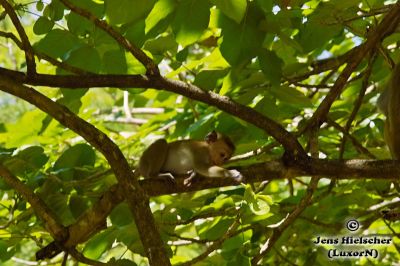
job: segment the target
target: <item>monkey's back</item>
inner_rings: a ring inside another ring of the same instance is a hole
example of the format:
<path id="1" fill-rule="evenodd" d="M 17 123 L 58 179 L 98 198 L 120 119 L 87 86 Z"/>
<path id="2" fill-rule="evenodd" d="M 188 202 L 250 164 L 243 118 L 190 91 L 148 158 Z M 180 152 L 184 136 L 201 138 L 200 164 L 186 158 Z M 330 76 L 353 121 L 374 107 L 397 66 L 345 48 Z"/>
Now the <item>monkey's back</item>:
<path id="1" fill-rule="evenodd" d="M 204 160 L 209 161 L 209 156 L 207 146 L 207 144 L 202 141 L 184 140 L 169 143 L 168 151 L 165 162 L 161 169 L 161 172 L 168 172 L 174 174 L 185 174 L 193 170 L 196 162 L 196 156 L 200 157 Z"/>

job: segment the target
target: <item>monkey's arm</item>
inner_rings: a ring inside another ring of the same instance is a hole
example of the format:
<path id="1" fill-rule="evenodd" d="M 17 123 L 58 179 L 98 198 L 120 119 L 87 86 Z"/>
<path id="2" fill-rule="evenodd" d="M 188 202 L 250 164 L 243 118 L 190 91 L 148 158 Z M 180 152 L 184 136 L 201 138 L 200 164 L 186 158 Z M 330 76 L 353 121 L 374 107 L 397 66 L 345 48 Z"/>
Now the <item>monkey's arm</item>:
<path id="1" fill-rule="evenodd" d="M 194 170 L 196 172 L 204 176 L 211 177 L 230 177 L 234 179 L 239 182 L 241 181 L 243 177 L 241 173 L 239 171 L 235 170 L 228 170 L 224 168 L 217 166 L 209 166 L 204 164 L 202 165 L 197 165 Z"/>

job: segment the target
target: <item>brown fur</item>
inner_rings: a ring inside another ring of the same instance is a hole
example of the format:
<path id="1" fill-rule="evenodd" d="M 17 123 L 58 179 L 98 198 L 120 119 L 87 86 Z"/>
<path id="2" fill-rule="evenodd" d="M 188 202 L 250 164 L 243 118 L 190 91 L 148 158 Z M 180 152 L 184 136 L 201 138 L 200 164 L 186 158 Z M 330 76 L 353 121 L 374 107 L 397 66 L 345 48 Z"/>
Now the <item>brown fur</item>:
<path id="1" fill-rule="evenodd" d="M 380 97 L 378 101 L 378 105 L 382 112 L 386 115 L 385 128 L 385 140 L 390 150 L 393 159 L 400 159 L 400 87 L 400 64 L 398 64 L 393 71 L 391 78 L 387 87 Z"/>
<path id="2" fill-rule="evenodd" d="M 155 177 L 166 173 L 170 176 L 192 173 L 191 178 L 197 173 L 209 177 L 230 177 L 241 180 L 242 176 L 237 170 L 228 170 L 221 167 L 233 154 L 235 147 L 233 143 L 228 137 L 214 131 L 207 135 L 204 141 L 190 140 L 184 140 L 167 143 L 164 139 L 158 140 L 149 146 L 143 153 L 140 159 L 138 168 L 139 174 L 145 177 Z"/>

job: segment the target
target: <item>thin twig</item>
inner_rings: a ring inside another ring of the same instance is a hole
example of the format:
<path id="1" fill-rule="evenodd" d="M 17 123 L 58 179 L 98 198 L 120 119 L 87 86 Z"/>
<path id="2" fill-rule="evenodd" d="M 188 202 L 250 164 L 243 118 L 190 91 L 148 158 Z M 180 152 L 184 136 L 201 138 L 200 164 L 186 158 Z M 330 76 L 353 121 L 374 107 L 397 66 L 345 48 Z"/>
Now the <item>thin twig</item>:
<path id="1" fill-rule="evenodd" d="M 89 265 L 96 266 L 103 266 L 110 265 L 112 264 L 106 263 L 105 263 L 90 259 L 86 257 L 81 253 L 79 252 L 75 249 L 70 249 L 69 251 L 68 249 L 68 254 L 70 254 L 73 258 L 79 262 Z"/>
<path id="2" fill-rule="evenodd" d="M 82 75 L 86 75 L 90 74 L 90 72 L 70 65 L 64 62 L 61 62 L 41 52 L 39 52 L 34 49 L 35 54 L 39 59 L 43 59 L 55 66 L 63 69 L 75 74 Z M 0 36 L 3 37 L 10 39 L 22 50 L 24 50 L 23 44 L 22 43 L 13 33 L 0 31 Z"/>
<path id="3" fill-rule="evenodd" d="M 365 72 L 364 79 L 363 78 L 361 89 L 357 98 L 355 102 L 354 103 L 354 107 L 345 125 L 344 130 L 347 134 L 350 131 L 351 125 L 356 117 L 357 114 L 361 107 L 366 92 L 369 85 L 369 79 L 372 72 L 373 63 L 375 62 L 376 56 L 375 50 L 372 50 L 370 56 L 367 68 Z M 346 134 L 343 137 L 339 150 L 339 159 L 343 159 L 343 157 L 346 141 L 347 139 Z"/>
<path id="4" fill-rule="evenodd" d="M 214 251 L 221 247 L 225 240 L 231 237 L 231 236 L 235 231 L 236 229 L 240 224 L 238 220 L 235 220 L 232 224 L 228 229 L 225 234 L 215 241 L 209 246 L 207 248 L 204 252 L 191 260 L 177 265 L 182 266 L 190 266 L 195 264 L 203 260 L 207 257 Z"/>
<path id="5" fill-rule="evenodd" d="M 336 122 L 332 119 L 329 116 L 327 120 L 328 125 L 332 126 L 336 129 L 343 133 L 345 137 L 351 141 L 356 150 L 362 154 L 367 155 L 369 158 L 374 159 L 377 157 L 368 150 L 368 149 L 361 145 L 361 143 L 352 135 Z"/>
<path id="6" fill-rule="evenodd" d="M 354 70 L 364 58 L 366 54 L 372 50 L 381 41 L 383 37 L 394 31 L 400 20 L 399 11 L 400 13 L 400 4 L 398 1 L 380 23 L 367 37 L 367 41 L 363 44 L 354 49 L 354 51 L 348 59 L 348 63 L 337 79 L 333 87 L 319 106 L 305 128 L 309 129 L 316 125 L 317 125 L 326 120 L 330 108 L 333 103 L 341 93 L 348 80 L 348 79 Z"/>
<path id="7" fill-rule="evenodd" d="M 33 49 L 31 45 L 24 29 L 14 9 L 11 5 L 7 0 L 0 0 L 0 3 L 3 7 L 7 13 L 10 18 L 20 37 L 25 53 L 26 62 L 27 66 L 27 75 L 30 77 L 34 77 L 36 73 L 36 66 Z"/>
<path id="8" fill-rule="evenodd" d="M 45 222 L 46 229 L 50 232 L 53 237 L 59 241 L 64 241 L 67 236 L 67 231 L 65 227 L 60 223 L 58 218 L 42 200 L 26 185 L 22 182 L 4 166 L 5 165 L 0 164 L 0 175 L 7 184 L 15 189 L 15 191 L 24 197 L 30 204 L 34 209 L 36 214 Z"/>

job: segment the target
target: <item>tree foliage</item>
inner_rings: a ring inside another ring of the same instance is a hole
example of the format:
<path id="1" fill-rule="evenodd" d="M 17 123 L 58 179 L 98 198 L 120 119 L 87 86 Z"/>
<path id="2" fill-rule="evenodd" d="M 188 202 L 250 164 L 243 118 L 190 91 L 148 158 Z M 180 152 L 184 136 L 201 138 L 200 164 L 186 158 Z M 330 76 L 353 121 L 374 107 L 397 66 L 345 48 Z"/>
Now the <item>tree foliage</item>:
<path id="1" fill-rule="evenodd" d="M 400 5 L 395 1 L 360 0 L 339 1 L 303 0 L 52 0 L 46 1 L 0 0 L 0 237 L 0 260 L 2 265 L 25 265 L 37 259 L 67 265 L 86 264 L 95 265 L 231 265 L 392 265 L 399 260 L 399 184 L 400 166 L 391 159 L 383 139 L 384 116 L 377 111 L 377 100 L 389 79 L 392 68 L 400 60 L 398 24 L 400 20 Z M 236 156 L 228 166 L 240 170 L 246 178 L 241 185 L 228 178 L 199 178 L 189 187 L 183 184 L 183 177 L 177 177 L 175 184 L 161 178 L 140 180 L 132 172 L 142 151 L 156 139 L 163 137 L 170 141 L 185 138 L 201 139 L 212 129 L 228 134 L 237 145 Z M 347 236 L 384 236 L 394 238 L 390 245 L 319 245 L 312 242 L 319 236 Z M 333 260 L 328 258 L 328 251 L 334 248 L 340 250 L 376 249 L 380 256 Z M 354 233 L 345 228 L 348 219 L 356 219 L 362 226 Z"/>

